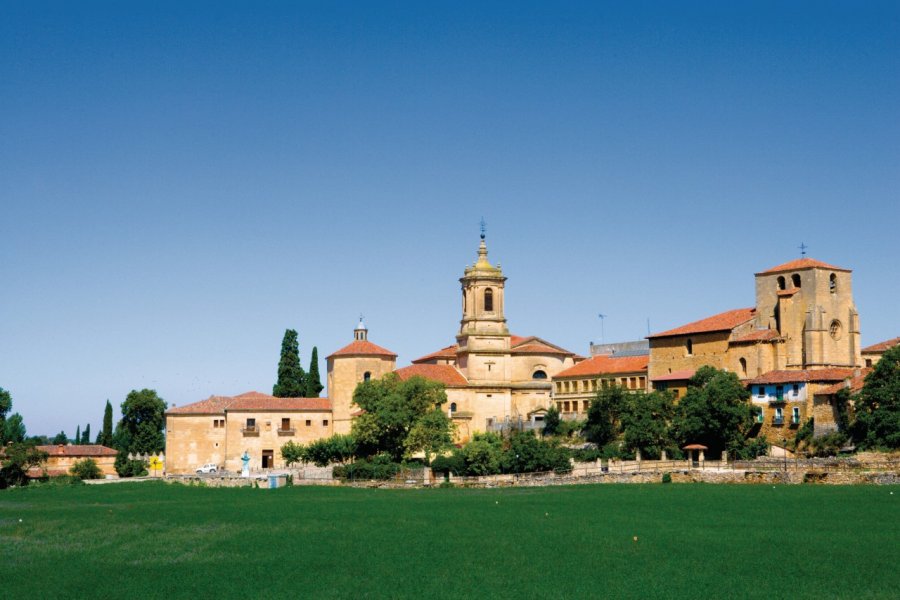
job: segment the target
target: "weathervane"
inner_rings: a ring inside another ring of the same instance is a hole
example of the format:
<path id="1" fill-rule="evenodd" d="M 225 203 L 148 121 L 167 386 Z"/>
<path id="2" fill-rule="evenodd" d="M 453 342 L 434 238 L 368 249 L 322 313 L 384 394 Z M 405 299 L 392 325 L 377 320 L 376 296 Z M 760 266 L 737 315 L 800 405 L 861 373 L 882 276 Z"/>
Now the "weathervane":
<path id="1" fill-rule="evenodd" d="M 801 242 L 801 245 L 797 247 L 801 250 L 801 257 L 805 257 L 806 255 L 806 251 L 808 248 L 808 246 L 804 244 L 806 243 Z"/>
<path id="2" fill-rule="evenodd" d="M 483 217 L 482 217 L 480 221 L 480 237 L 483 241 L 485 239 L 486 229 L 486 223 Z"/>

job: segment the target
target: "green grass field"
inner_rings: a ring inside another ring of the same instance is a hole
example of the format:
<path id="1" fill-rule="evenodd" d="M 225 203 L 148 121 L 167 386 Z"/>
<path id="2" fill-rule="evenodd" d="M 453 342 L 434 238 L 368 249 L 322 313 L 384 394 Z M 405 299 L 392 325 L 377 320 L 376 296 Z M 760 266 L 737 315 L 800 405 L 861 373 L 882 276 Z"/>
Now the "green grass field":
<path id="1" fill-rule="evenodd" d="M 900 586 L 900 487 L 875 487 L 707 485 L 609 485 L 489 490 L 378 490 L 292 487 L 277 490 L 215 489 L 148 483 L 11 490 L 0 493 L 0 598 L 76 598 L 289 597 L 322 598 L 396 597 L 689 598 L 898 598 Z"/>

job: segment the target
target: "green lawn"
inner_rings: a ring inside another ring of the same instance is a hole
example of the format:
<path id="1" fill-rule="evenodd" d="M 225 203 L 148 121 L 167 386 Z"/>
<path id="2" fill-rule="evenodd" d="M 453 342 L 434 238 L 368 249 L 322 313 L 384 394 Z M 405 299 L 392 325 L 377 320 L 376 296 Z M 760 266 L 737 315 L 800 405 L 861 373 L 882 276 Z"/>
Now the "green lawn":
<path id="1" fill-rule="evenodd" d="M 155 483 L 6 490 L 0 493 L 0 598 L 68 598 L 293 597 L 316 598 L 398 597 L 687 598 L 896 598 L 900 592 L 900 487 L 701 485 L 608 485 L 488 490 L 375 490 L 295 487 L 276 490 L 198 488 Z"/>

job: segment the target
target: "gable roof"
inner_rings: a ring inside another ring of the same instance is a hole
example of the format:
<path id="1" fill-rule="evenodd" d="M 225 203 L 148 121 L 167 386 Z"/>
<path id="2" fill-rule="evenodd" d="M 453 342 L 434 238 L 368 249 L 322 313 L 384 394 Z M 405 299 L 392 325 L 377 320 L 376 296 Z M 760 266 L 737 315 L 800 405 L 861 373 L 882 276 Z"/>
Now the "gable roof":
<path id="1" fill-rule="evenodd" d="M 366 340 L 355 340 L 353 342 L 329 355 L 326 359 L 338 356 L 364 356 L 368 355 L 375 356 L 382 356 L 392 358 L 396 358 L 397 354 L 391 351 L 377 345 Z"/>
<path id="2" fill-rule="evenodd" d="M 524 337 L 510 335 L 511 354 L 561 354 L 574 357 L 573 353 L 536 336 L 530 336 Z"/>
<path id="3" fill-rule="evenodd" d="M 468 381 L 462 373 L 453 366 L 449 365 L 419 364 L 414 364 L 394 371 L 402 380 L 406 380 L 414 376 L 420 376 L 426 379 L 442 383 L 448 387 L 463 387 L 468 385 Z"/>
<path id="4" fill-rule="evenodd" d="M 37 448 L 52 457 L 88 457 L 115 456 L 119 453 L 114 449 L 101 445 L 39 445 Z"/>
<path id="5" fill-rule="evenodd" d="M 900 345 L 900 336 L 892 339 L 877 343 L 862 349 L 861 352 L 864 353 L 869 353 L 884 352 L 897 345 Z"/>
<path id="6" fill-rule="evenodd" d="M 755 314 L 755 308 L 742 308 L 728 311 L 721 313 L 669 330 L 647 336 L 647 339 L 651 339 L 691 334 L 706 333 L 731 330 L 738 326 L 751 320 Z"/>
<path id="7" fill-rule="evenodd" d="M 812 382 L 829 382 L 840 381 L 854 376 L 855 369 L 851 368 L 825 368 L 823 369 L 783 370 L 773 370 L 765 373 L 757 377 L 744 381 L 746 385 Z"/>
<path id="8" fill-rule="evenodd" d="M 816 395 L 829 395 L 834 394 L 845 388 L 849 389 L 851 394 L 856 394 L 863 388 L 866 376 L 873 370 L 870 368 L 865 368 L 860 370 L 859 374 L 853 376 L 853 377 L 827 387 L 816 392 Z"/>
<path id="9" fill-rule="evenodd" d="M 553 378 L 553 379 L 583 376 L 596 376 L 608 374 L 647 372 L 649 361 L 649 355 L 619 357 L 604 355 L 599 355 L 580 362 L 572 367 L 558 373 Z"/>
<path id="10" fill-rule="evenodd" d="M 224 415 L 226 411 L 256 410 L 261 411 L 266 410 L 281 411 L 285 410 L 302 411 L 331 411 L 331 400 L 327 398 L 280 398 L 254 391 L 231 397 L 223 396 L 211 396 L 206 399 L 179 407 L 170 408 L 166 413 L 175 415 L 186 414 L 200 415 L 207 414 L 220 414 Z"/>
<path id="11" fill-rule="evenodd" d="M 425 363 L 434 360 L 455 360 L 458 348 L 458 344 L 451 345 L 411 361 L 414 364 Z"/>
<path id="12" fill-rule="evenodd" d="M 813 268 L 820 268 L 839 271 L 850 272 L 850 270 L 832 265 L 810 258 L 802 258 L 787 262 L 756 274 L 758 275 L 769 274 L 787 271 L 808 269 Z"/>

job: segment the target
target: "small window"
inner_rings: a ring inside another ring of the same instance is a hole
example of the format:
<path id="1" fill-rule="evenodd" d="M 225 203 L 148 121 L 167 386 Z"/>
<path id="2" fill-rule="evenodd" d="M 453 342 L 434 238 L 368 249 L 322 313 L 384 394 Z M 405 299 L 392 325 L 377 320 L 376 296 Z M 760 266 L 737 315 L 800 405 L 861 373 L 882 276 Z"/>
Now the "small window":
<path id="1" fill-rule="evenodd" d="M 833 320 L 830 325 L 829 329 L 829 333 L 832 338 L 836 341 L 841 338 L 842 330 L 842 326 L 839 320 Z"/>
<path id="2" fill-rule="evenodd" d="M 829 288 L 831 293 L 835 293 L 837 289 L 837 279 L 836 274 L 832 273 L 830 276 L 829 281 Z"/>
<path id="3" fill-rule="evenodd" d="M 739 359 L 740 368 L 742 376 L 746 377 L 747 373 L 747 363 L 746 359 L 742 357 L 742 358 Z"/>
<path id="4" fill-rule="evenodd" d="M 799 424 L 800 418 L 800 411 L 799 407 L 793 407 L 792 412 L 792 424 Z"/>
<path id="5" fill-rule="evenodd" d="M 290 430 L 291 426 L 291 422 L 290 418 L 282 418 L 281 423 L 281 429 L 285 431 Z"/>
<path id="6" fill-rule="evenodd" d="M 782 401 L 784 398 L 784 390 L 783 386 L 776 386 L 775 395 L 777 400 Z"/>
<path id="7" fill-rule="evenodd" d="M 872 359 L 867 358 L 865 361 L 865 366 L 868 368 L 872 367 Z"/>
<path id="8" fill-rule="evenodd" d="M 487 288 L 484 293 L 484 312 L 491 312 L 494 310 L 493 295 L 493 291 L 491 288 Z"/>
<path id="9" fill-rule="evenodd" d="M 693 354 L 693 344 L 691 339 L 690 338 L 686 340 L 686 351 L 688 356 L 694 355 Z"/>
<path id="10" fill-rule="evenodd" d="M 542 370 L 537 370 L 533 373 L 532 378 L 536 380 L 544 380 L 548 377 L 546 372 Z"/>
<path id="11" fill-rule="evenodd" d="M 785 290 L 786 288 L 786 281 L 784 276 L 779 276 L 777 279 L 777 285 L 779 290 Z"/>
<path id="12" fill-rule="evenodd" d="M 762 409 L 759 409 L 756 414 L 756 422 L 759 423 L 763 423 L 764 419 L 764 413 Z"/>
<path id="13" fill-rule="evenodd" d="M 371 372 L 367 371 L 364 373 L 363 380 L 365 382 L 367 382 L 371 380 Z"/>
<path id="14" fill-rule="evenodd" d="M 327 427 L 329 423 L 328 419 L 323 419 L 322 423 L 323 427 Z"/>
<path id="15" fill-rule="evenodd" d="M 765 390 L 764 386 L 759 386 L 758 389 L 757 396 L 760 398 L 764 398 L 766 394 L 765 395 Z"/>
<path id="16" fill-rule="evenodd" d="M 311 426 L 311 420 L 307 419 L 305 422 L 305 424 L 307 427 Z"/>
<path id="17" fill-rule="evenodd" d="M 775 413 L 773 422 L 777 425 L 782 425 L 783 423 L 783 409 L 779 407 L 775 409 Z"/>
<path id="18" fill-rule="evenodd" d="M 246 428 L 248 429 L 252 429 L 256 427 L 256 423 L 255 418 L 247 418 L 246 421 Z"/>
<path id="19" fill-rule="evenodd" d="M 454 401 L 450 406 L 450 412 L 451 414 L 456 412 L 457 410 L 457 405 Z"/>
<path id="20" fill-rule="evenodd" d="M 794 274 L 790 277 L 792 278 L 792 283 L 794 288 L 801 288 L 801 279 L 799 274 Z"/>
<path id="21" fill-rule="evenodd" d="M 793 396 L 795 396 L 795 397 L 799 396 L 799 384 L 793 384 L 792 388 Z"/>

